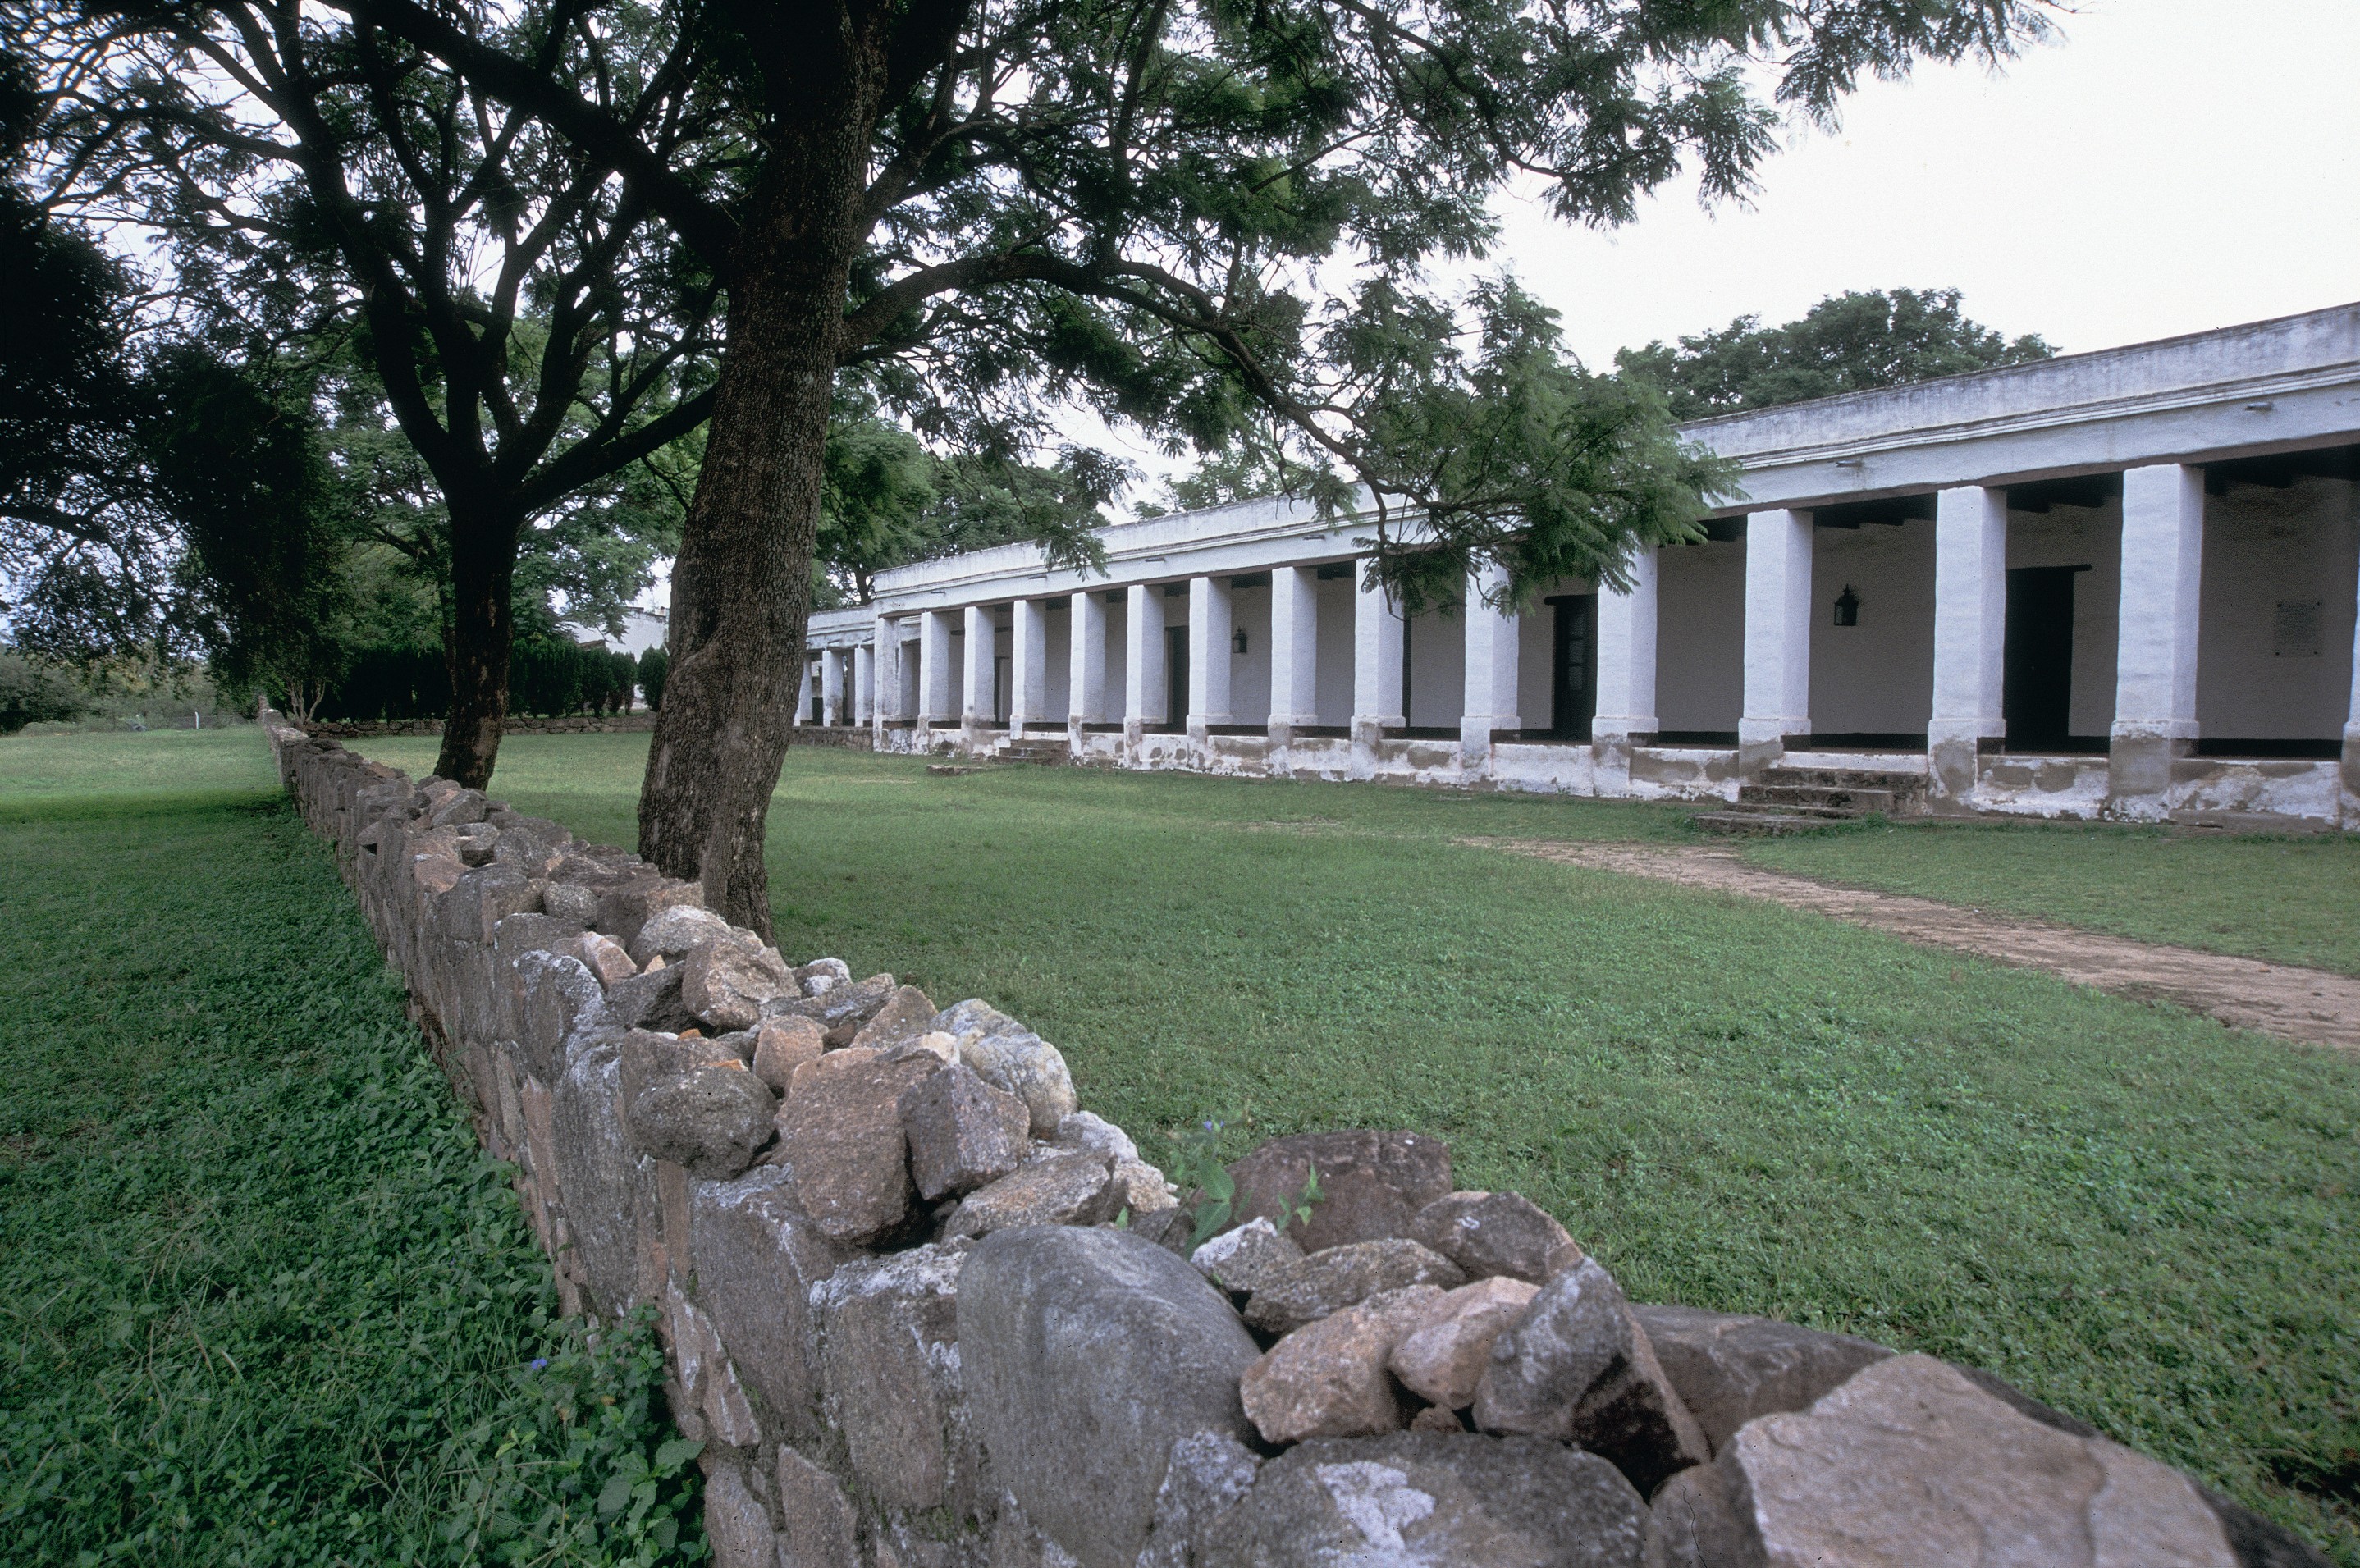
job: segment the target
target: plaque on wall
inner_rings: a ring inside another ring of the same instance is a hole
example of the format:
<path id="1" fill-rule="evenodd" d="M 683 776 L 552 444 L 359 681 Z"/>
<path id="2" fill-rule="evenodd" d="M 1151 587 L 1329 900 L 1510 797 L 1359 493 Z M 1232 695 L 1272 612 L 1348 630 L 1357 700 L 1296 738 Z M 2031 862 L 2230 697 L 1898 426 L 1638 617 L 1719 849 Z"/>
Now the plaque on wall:
<path id="1" fill-rule="evenodd" d="M 2322 654 L 2323 634 L 2323 601 L 2317 599 L 2277 602 L 2274 615 L 2274 653 L 2276 657 L 2318 657 Z"/>

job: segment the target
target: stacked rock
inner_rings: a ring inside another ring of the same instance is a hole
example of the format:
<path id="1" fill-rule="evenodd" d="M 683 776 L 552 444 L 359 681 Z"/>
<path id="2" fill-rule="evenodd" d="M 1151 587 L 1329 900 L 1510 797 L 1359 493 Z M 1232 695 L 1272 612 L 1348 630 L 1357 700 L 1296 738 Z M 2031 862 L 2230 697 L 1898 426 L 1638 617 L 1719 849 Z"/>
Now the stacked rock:
<path id="1" fill-rule="evenodd" d="M 1196 1193 L 1178 1194 L 1119 1127 L 1081 1109 L 1057 1048 L 979 998 L 940 1008 L 918 988 L 825 958 L 797 964 L 702 906 L 696 887 L 445 780 L 410 781 L 264 714 L 283 778 L 311 826 L 328 837 L 491 1152 L 507 1160 L 570 1312 L 656 1312 L 676 1424 L 704 1446 L 706 1531 L 721 1568 L 1281 1568 L 1346 1563 L 1752 1568 L 1775 1564 L 2304 1565 L 2324 1561 L 2270 1524 L 1979 1371 L 1769 1320 L 1633 1302 L 1557 1220 L 1517 1194 L 1458 1190 L 1446 1145 L 1410 1131 L 1283 1137 L 1236 1163 L 1230 1225 L 1191 1252 Z"/>

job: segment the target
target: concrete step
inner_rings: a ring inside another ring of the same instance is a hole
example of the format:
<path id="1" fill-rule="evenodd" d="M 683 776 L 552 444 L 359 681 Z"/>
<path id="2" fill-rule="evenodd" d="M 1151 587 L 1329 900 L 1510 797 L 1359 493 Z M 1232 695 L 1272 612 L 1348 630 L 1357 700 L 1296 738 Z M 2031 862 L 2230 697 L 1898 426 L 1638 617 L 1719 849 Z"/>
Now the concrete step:
<path id="1" fill-rule="evenodd" d="M 1854 814 L 1873 812 L 1892 813 L 1896 800 L 1893 789 L 1828 784 L 1748 784 L 1742 789 L 1741 800 L 1781 807 L 1818 806 L 1840 809 Z"/>
<path id="2" fill-rule="evenodd" d="M 1786 803 L 1765 801 L 1742 791 L 1740 799 L 1721 809 L 1736 814 L 1808 817 L 1830 821 L 1857 821 L 1864 818 L 1865 812 L 1856 809 L 1808 803 Z"/>
<path id="3" fill-rule="evenodd" d="M 1725 835 L 1758 835 L 1772 836 L 1825 829 L 1841 819 L 1766 811 L 1745 811 L 1733 809 L 1726 809 L 1698 814 L 1691 821 L 1705 832 Z"/>
<path id="4" fill-rule="evenodd" d="M 1775 786 L 1830 787 L 1885 789 L 1898 796 L 1922 793 L 1927 786 L 1927 776 L 1912 771 L 1815 768 L 1791 764 L 1778 764 L 1764 768 L 1759 777 L 1760 783 Z"/>

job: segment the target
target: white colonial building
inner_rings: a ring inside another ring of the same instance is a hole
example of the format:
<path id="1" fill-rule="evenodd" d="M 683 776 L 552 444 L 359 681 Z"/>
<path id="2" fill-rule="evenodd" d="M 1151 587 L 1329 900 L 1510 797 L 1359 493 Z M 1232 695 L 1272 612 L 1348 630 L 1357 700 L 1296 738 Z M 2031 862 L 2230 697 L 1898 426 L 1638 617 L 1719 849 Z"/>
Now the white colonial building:
<path id="1" fill-rule="evenodd" d="M 1712 517 L 1707 541 L 1641 554 L 1627 593 L 1561 581 L 1515 616 L 1486 607 L 1471 583 L 1464 608 L 1406 619 L 1363 579 L 1366 526 L 1279 499 L 1106 527 L 1104 575 L 1052 570 L 1031 546 L 1001 547 L 880 573 L 874 604 L 814 615 L 803 722 L 865 726 L 880 749 L 1066 755 L 1075 762 L 1313 779 L 1379 779 L 1615 797 L 1726 799 L 1775 767 L 1881 774 L 1938 811 L 2122 817 L 2261 812 L 2360 827 L 2360 304 L 2207 333 L 1698 422 L 1684 433 L 1743 466 L 1742 496 Z"/>

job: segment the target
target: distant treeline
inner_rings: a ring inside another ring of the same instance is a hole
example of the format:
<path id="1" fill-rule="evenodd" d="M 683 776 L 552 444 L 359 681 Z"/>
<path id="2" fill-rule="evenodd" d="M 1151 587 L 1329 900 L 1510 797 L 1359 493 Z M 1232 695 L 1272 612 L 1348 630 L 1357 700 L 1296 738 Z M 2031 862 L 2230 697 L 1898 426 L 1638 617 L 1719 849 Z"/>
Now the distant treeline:
<path id="1" fill-rule="evenodd" d="M 606 713 L 629 712 L 638 692 L 650 709 L 660 706 L 667 661 L 663 649 L 652 648 L 637 658 L 559 638 L 519 638 L 514 646 L 509 681 L 509 713 L 521 716 L 554 717 L 584 713 Z M 442 649 L 430 645 L 384 645 L 363 648 L 313 710 L 313 718 L 340 723 L 438 718 L 447 714 L 451 702 L 450 681 Z"/>

